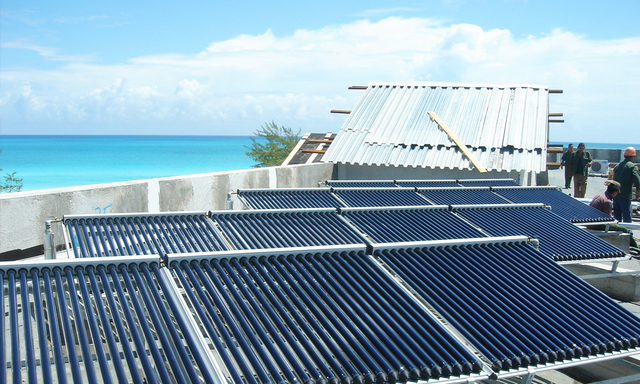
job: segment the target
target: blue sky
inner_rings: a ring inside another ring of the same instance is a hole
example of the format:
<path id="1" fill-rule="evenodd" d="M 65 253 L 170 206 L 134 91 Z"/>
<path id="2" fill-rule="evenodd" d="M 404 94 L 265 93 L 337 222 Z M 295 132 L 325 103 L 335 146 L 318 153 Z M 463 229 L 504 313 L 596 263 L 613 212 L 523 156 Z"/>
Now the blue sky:
<path id="1" fill-rule="evenodd" d="M 351 85 L 365 85 L 370 81 L 428 81 L 491 84 L 536 84 L 564 90 L 564 95 L 550 95 L 550 112 L 564 112 L 566 124 L 551 125 L 551 141 L 621 142 L 640 143 L 640 129 L 637 116 L 640 103 L 640 1 L 464 1 L 291 1 L 249 2 L 192 1 L 184 3 L 156 1 L 110 1 L 106 2 L 5 0 L 1 3 L 0 64 L 0 134 L 173 134 L 250 135 L 268 120 L 306 132 L 337 132 L 346 116 L 328 113 L 332 109 L 352 109 L 363 93 L 346 89 Z"/>

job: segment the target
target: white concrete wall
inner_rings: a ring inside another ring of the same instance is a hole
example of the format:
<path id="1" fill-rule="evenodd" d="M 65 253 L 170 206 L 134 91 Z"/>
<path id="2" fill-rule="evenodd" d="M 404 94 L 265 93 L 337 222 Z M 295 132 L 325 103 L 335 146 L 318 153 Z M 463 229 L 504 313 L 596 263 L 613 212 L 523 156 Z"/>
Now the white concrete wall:
<path id="1" fill-rule="evenodd" d="M 44 222 L 50 217 L 61 218 L 65 215 L 115 213 L 226 210 L 227 193 L 238 189 L 259 188 L 294 188 L 317 187 L 319 182 L 332 179 L 334 164 L 317 164 L 264 168 L 133 181 L 67 188 L 0 194 L 0 253 L 32 248 L 43 245 Z M 63 243 L 61 224 L 54 224 L 57 245 Z M 234 209 L 242 209 L 242 204 L 234 197 Z"/>

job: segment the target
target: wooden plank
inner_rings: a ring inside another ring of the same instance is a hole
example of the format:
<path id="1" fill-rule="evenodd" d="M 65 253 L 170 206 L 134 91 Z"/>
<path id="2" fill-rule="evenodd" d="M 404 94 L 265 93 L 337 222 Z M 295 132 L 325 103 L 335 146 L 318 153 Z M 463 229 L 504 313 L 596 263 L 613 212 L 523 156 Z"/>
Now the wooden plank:
<path id="1" fill-rule="evenodd" d="M 308 149 L 302 149 L 301 152 L 306 153 L 326 153 L 326 150 Z"/>
<path id="2" fill-rule="evenodd" d="M 560 163 L 558 162 L 547 162 L 547 167 L 560 167 Z"/>
<path id="3" fill-rule="evenodd" d="M 549 119 L 548 122 L 551 123 L 564 123 L 564 119 L 560 120 L 553 120 Z"/>
<path id="4" fill-rule="evenodd" d="M 563 153 L 563 148 L 547 148 L 547 153 Z"/>
<path id="5" fill-rule="evenodd" d="M 459 138 L 439 117 L 436 113 L 432 111 L 428 111 L 429 116 L 439 125 L 441 129 L 447 133 L 449 137 L 467 157 L 480 173 L 486 173 L 487 171 L 479 162 L 473 154 Z"/>
<path id="6" fill-rule="evenodd" d="M 329 112 L 334 113 L 345 114 L 349 114 L 352 112 L 349 110 L 332 110 Z"/>
<path id="7" fill-rule="evenodd" d="M 307 141 L 310 143 L 323 143 L 330 144 L 334 141 L 333 140 L 315 139 L 308 139 Z"/>
<path id="8" fill-rule="evenodd" d="M 549 113 L 548 116 L 551 117 L 563 117 L 563 113 Z"/>
<path id="9" fill-rule="evenodd" d="M 562 94 L 563 92 L 563 90 L 555 89 L 549 89 L 549 93 L 552 94 Z"/>
<path id="10" fill-rule="evenodd" d="M 369 87 L 367 86 L 351 86 L 349 87 L 348 88 L 348 89 L 353 90 L 365 90 Z"/>

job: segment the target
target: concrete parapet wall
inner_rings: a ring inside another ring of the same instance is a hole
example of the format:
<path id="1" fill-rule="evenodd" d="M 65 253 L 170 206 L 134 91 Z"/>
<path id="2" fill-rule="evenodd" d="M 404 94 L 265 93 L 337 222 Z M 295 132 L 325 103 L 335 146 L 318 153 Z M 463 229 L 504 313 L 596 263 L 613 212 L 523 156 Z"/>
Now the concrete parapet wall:
<path id="1" fill-rule="evenodd" d="M 332 179 L 334 168 L 334 164 L 314 163 L 315 164 L 264 168 L 143 180 L 46 190 L 0 194 L 0 260 L 12 259 L 26 256 L 27 250 L 42 252 L 43 237 L 45 221 L 50 217 L 61 218 L 65 215 L 81 215 L 147 212 L 226 210 L 227 193 L 239 189 L 262 188 L 294 188 L 317 187 L 319 182 Z M 62 227 L 57 223 L 54 227 L 57 245 L 63 244 Z M 242 204 L 233 196 L 234 209 L 242 209 Z M 4 258 L 10 252 L 13 256 Z"/>

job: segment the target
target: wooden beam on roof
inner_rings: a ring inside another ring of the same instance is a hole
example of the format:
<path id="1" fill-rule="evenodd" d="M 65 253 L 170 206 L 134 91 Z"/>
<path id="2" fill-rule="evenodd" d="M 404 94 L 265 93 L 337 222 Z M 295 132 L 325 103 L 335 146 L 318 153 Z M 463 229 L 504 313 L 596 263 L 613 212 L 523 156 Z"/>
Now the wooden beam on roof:
<path id="1" fill-rule="evenodd" d="M 308 149 L 302 149 L 301 152 L 306 153 L 326 153 L 326 150 Z"/>
<path id="2" fill-rule="evenodd" d="M 440 118 L 436 113 L 432 111 L 428 111 L 429 116 L 439 125 L 441 129 L 447 133 L 449 137 L 460 149 L 477 169 L 481 173 L 486 173 L 487 171 L 480 163 L 473 154 L 459 138 Z"/>
<path id="3" fill-rule="evenodd" d="M 308 139 L 307 141 L 310 143 L 323 143 L 330 144 L 334 141 L 331 139 Z"/>
<path id="4" fill-rule="evenodd" d="M 349 114 L 352 112 L 348 110 L 332 110 L 329 112 L 334 113 L 345 114 Z"/>
<path id="5" fill-rule="evenodd" d="M 555 89 L 549 89 L 549 93 L 552 94 L 562 94 L 563 92 L 563 90 Z"/>
<path id="6" fill-rule="evenodd" d="M 560 148 L 554 147 L 548 147 L 547 149 L 547 153 L 563 153 L 563 149 L 561 146 Z"/>
<path id="7" fill-rule="evenodd" d="M 548 116 L 551 117 L 563 117 L 563 113 L 549 113 Z"/>
<path id="8" fill-rule="evenodd" d="M 351 86 L 347 89 L 354 90 L 365 90 L 369 87 L 367 86 Z"/>

